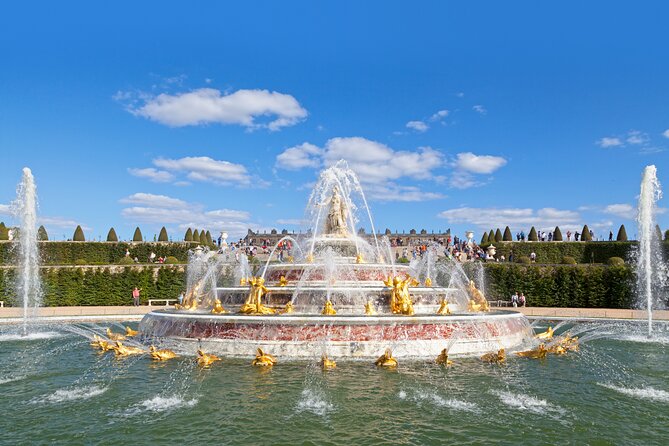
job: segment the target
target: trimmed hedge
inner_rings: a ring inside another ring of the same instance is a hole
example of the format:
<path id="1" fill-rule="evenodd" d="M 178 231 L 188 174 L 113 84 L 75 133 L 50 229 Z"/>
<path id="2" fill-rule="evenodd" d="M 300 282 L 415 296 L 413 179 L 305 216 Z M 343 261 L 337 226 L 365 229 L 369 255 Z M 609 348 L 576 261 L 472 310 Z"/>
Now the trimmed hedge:
<path id="1" fill-rule="evenodd" d="M 118 242 L 118 238 L 114 228 L 113 227 L 109 230 L 106 241 L 109 242 Z"/>
<path id="2" fill-rule="evenodd" d="M 160 231 L 158 238 L 158 241 L 161 242 L 167 242 L 169 241 L 167 232 L 165 227 L 163 226 Z"/>
<path id="3" fill-rule="evenodd" d="M 508 259 L 511 251 L 513 251 L 514 257 L 517 259 L 523 256 L 529 256 L 533 250 L 537 255 L 537 259 L 543 264 L 559 264 L 564 256 L 572 257 L 579 263 L 606 263 L 610 257 L 620 257 L 624 259 L 629 258 L 630 251 L 636 244 L 636 242 L 538 242 L 534 243 L 526 242 L 513 242 L 511 243 L 503 243 L 497 246 L 497 257 L 503 255 Z M 669 243 L 663 243 L 665 258 L 669 258 Z"/>
<path id="4" fill-rule="evenodd" d="M 76 242 L 85 242 L 85 236 L 83 231 L 80 225 L 78 225 L 75 229 L 72 240 Z"/>
<path id="5" fill-rule="evenodd" d="M 43 225 L 40 225 L 38 229 L 37 235 L 37 239 L 40 241 L 47 241 L 49 240 L 47 231 Z"/>
<path id="6" fill-rule="evenodd" d="M 623 266 L 603 266 L 599 265 L 577 266 L 562 265 L 558 266 L 522 265 L 508 263 L 504 264 L 491 263 L 484 265 L 488 284 L 486 297 L 490 300 L 508 300 L 515 291 L 522 292 L 527 296 L 527 306 L 593 308 L 630 308 L 634 305 L 633 285 L 635 277 L 631 269 Z"/>
<path id="7" fill-rule="evenodd" d="M 628 239 L 625 226 L 624 227 L 624 224 L 620 226 L 617 236 L 616 241 L 623 242 L 629 241 L 628 240 Z"/>

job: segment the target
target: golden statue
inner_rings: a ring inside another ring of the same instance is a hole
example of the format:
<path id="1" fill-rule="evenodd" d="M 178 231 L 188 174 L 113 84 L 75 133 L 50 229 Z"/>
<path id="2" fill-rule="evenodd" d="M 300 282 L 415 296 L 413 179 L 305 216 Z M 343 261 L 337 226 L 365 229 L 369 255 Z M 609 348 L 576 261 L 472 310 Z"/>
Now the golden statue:
<path id="1" fill-rule="evenodd" d="M 482 292 L 476 288 L 473 280 L 470 280 L 468 288 L 468 292 L 470 296 L 470 307 L 470 311 L 489 311 L 489 305 Z M 472 301 L 476 305 L 472 305 L 471 301 Z"/>
<path id="2" fill-rule="evenodd" d="M 391 312 L 394 314 L 414 315 L 413 303 L 410 296 L 408 289 L 409 286 L 415 286 L 419 283 L 411 277 L 403 279 L 399 276 L 389 276 L 388 279 L 383 281 L 384 285 L 391 288 L 390 305 Z"/>
<path id="3" fill-rule="evenodd" d="M 471 312 L 477 312 L 481 310 L 481 305 L 477 304 L 476 303 L 474 300 L 469 300 L 468 305 L 468 311 Z"/>
<path id="4" fill-rule="evenodd" d="M 441 352 L 437 357 L 435 361 L 437 364 L 441 365 L 448 366 L 452 365 L 453 362 L 448 358 L 448 349 L 444 348 Z"/>
<path id="5" fill-rule="evenodd" d="M 448 302 L 446 298 L 442 298 L 439 309 L 437 310 L 436 314 L 441 315 L 449 315 L 451 314 L 450 310 L 448 306 Z"/>
<path id="6" fill-rule="evenodd" d="M 284 287 L 288 285 L 288 281 L 285 276 L 280 276 L 279 284 L 277 284 L 281 287 Z"/>
<path id="7" fill-rule="evenodd" d="M 425 287 L 432 287 L 432 279 L 428 277 L 425 280 Z"/>
<path id="8" fill-rule="evenodd" d="M 239 282 L 239 286 L 246 286 L 247 284 L 247 278 L 245 277 L 241 277 Z"/>
<path id="9" fill-rule="evenodd" d="M 201 278 L 198 282 L 194 284 L 194 285 L 187 293 L 183 300 L 183 304 L 181 306 L 182 309 L 191 310 L 195 310 L 198 305 L 198 299 L 200 290 L 204 284 L 204 278 Z"/>
<path id="10" fill-rule="evenodd" d="M 276 311 L 263 305 L 261 301 L 263 296 L 269 291 L 264 285 L 264 279 L 261 277 L 252 277 L 249 282 L 251 286 L 251 288 L 247 299 L 240 309 L 240 313 L 246 314 L 259 315 L 274 314 Z"/>
<path id="11" fill-rule="evenodd" d="M 375 315 L 376 313 L 376 311 L 372 302 L 370 301 L 369 301 L 364 305 L 365 311 L 364 315 Z"/>
<path id="12" fill-rule="evenodd" d="M 548 351 L 542 342 L 538 347 L 530 350 L 520 352 L 516 352 L 516 355 L 523 357 L 534 359 L 544 359 Z"/>
<path id="13" fill-rule="evenodd" d="M 392 353 L 390 349 L 387 349 L 383 355 L 382 355 L 376 360 L 375 365 L 379 367 L 393 368 L 397 366 L 398 364 L 397 360 L 392 357 Z"/>
<path id="14" fill-rule="evenodd" d="M 365 263 L 362 254 L 357 254 L 356 259 L 356 264 L 361 264 Z"/>
<path id="15" fill-rule="evenodd" d="M 118 357 L 142 354 L 146 352 L 142 349 L 137 347 L 127 346 L 123 345 L 121 341 L 116 341 L 116 345 L 112 347 Z"/>
<path id="16" fill-rule="evenodd" d="M 172 359 L 178 357 L 172 350 L 166 349 L 156 349 L 155 346 L 151 345 L 149 351 L 151 358 L 155 360 L 162 361 Z"/>
<path id="17" fill-rule="evenodd" d="M 334 360 L 330 359 L 324 354 L 321 359 L 321 367 L 325 370 L 336 368 L 336 363 Z"/>
<path id="18" fill-rule="evenodd" d="M 222 306 L 221 300 L 217 299 L 216 298 L 214 306 L 211 311 L 212 314 L 224 314 L 229 312 Z"/>
<path id="19" fill-rule="evenodd" d="M 221 359 L 217 356 L 212 354 L 208 354 L 204 353 L 201 349 L 198 349 L 197 352 L 198 355 L 197 362 L 201 367 L 207 368 L 216 361 L 220 361 Z"/>
<path id="20" fill-rule="evenodd" d="M 490 363 L 504 363 L 506 360 L 505 348 L 501 348 L 496 352 L 492 352 L 484 354 L 481 358 L 482 361 Z"/>
<path id="21" fill-rule="evenodd" d="M 257 354 L 251 365 L 265 367 L 270 367 L 276 364 L 277 361 L 276 358 L 271 355 L 267 354 L 260 348 L 257 349 Z"/>
<path id="22" fill-rule="evenodd" d="M 337 313 L 331 301 L 327 300 L 321 313 L 323 315 L 336 315 Z"/>
<path id="23" fill-rule="evenodd" d="M 112 349 L 112 347 L 107 340 L 102 339 L 102 338 L 97 335 L 94 335 L 93 339 L 90 343 L 91 346 L 99 349 L 103 352 L 105 352 Z"/>
<path id="24" fill-rule="evenodd" d="M 125 327 L 126 331 L 126 336 L 129 337 L 133 337 L 139 334 L 139 331 L 133 329 L 127 326 Z"/>
<path id="25" fill-rule="evenodd" d="M 115 341 L 121 341 L 126 340 L 126 336 L 124 335 L 112 332 L 110 328 L 107 328 L 106 333 L 107 336 L 110 340 Z"/>
<path id="26" fill-rule="evenodd" d="M 278 313 L 282 314 L 290 314 L 294 312 L 294 307 L 291 301 L 287 302 L 283 309 Z"/>
<path id="27" fill-rule="evenodd" d="M 553 337 L 554 332 L 552 327 L 549 326 L 547 330 L 544 332 L 536 334 L 535 337 L 536 339 L 547 340 L 551 340 Z"/>
<path id="28" fill-rule="evenodd" d="M 324 234 L 326 235 L 338 237 L 348 237 L 348 230 L 347 221 L 348 213 L 346 205 L 342 198 L 338 187 L 334 186 L 330 203 L 330 208 L 327 216 L 325 222 Z"/>
<path id="29" fill-rule="evenodd" d="M 566 351 L 578 352 L 580 350 L 578 338 L 577 336 L 573 337 L 569 335 L 567 335 L 562 339 L 561 344 Z"/>
<path id="30" fill-rule="evenodd" d="M 564 355 L 568 352 L 567 351 L 560 343 L 554 343 L 547 348 L 547 353 L 554 354 L 560 356 Z"/>
<path id="31" fill-rule="evenodd" d="M 314 257 L 312 253 L 310 252 L 306 257 L 305 259 L 306 263 L 313 263 L 314 259 Z"/>

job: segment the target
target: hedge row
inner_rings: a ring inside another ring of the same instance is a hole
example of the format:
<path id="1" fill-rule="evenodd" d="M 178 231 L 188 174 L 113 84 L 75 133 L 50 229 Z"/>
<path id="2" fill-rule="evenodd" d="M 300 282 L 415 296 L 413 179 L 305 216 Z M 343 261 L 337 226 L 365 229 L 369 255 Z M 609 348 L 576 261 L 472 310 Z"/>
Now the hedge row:
<path id="1" fill-rule="evenodd" d="M 506 263 L 508 264 L 485 264 L 487 284 L 487 298 L 491 300 L 509 300 L 512 294 L 517 291 L 525 294 L 528 306 L 551 307 L 601 308 L 631 308 L 634 304 L 634 295 L 633 291 L 635 276 L 631 268 L 623 266 L 583 265 L 577 266 L 561 266 L 521 265 Z"/>
<path id="2" fill-rule="evenodd" d="M 631 252 L 636 246 L 637 242 L 504 242 L 495 244 L 498 259 L 503 254 L 507 260 L 512 251 L 515 261 L 522 257 L 529 257 L 533 251 L 537 256 L 537 263 L 550 264 L 560 264 L 564 257 L 572 257 L 579 263 L 606 263 L 610 257 L 619 257 L 628 260 Z M 669 243 L 663 243 L 665 253 L 669 255 Z"/>
<path id="3" fill-rule="evenodd" d="M 174 266 L 156 267 L 152 266 L 134 267 L 93 268 L 42 268 L 42 276 L 44 297 L 43 306 L 84 306 L 107 305 L 132 305 L 131 291 L 135 286 L 141 288 L 141 302 L 146 303 L 148 299 L 175 298 L 185 287 L 186 274 L 184 267 Z M 0 272 L 0 300 L 4 300 L 6 305 L 16 305 L 14 288 L 15 280 L 15 269 L 3 268 Z"/>
<path id="4" fill-rule="evenodd" d="M 44 264 L 49 265 L 58 265 L 79 264 L 100 265 L 117 264 L 125 256 L 127 248 L 132 258 L 137 257 L 140 262 L 147 262 L 151 252 L 155 253 L 157 257 L 174 257 L 180 262 L 188 262 L 188 251 L 198 244 L 182 242 L 170 243 L 153 243 L 147 242 L 139 243 L 117 242 L 39 242 L 41 256 Z M 14 264 L 13 257 L 11 250 L 15 243 L 3 241 L 0 245 L 0 264 Z"/>

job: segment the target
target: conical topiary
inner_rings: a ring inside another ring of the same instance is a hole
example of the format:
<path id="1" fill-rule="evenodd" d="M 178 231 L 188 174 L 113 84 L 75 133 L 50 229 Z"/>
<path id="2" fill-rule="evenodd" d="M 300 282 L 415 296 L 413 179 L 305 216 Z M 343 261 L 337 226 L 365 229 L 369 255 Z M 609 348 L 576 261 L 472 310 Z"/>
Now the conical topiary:
<path id="1" fill-rule="evenodd" d="M 193 242 L 200 243 L 200 235 L 198 230 L 196 228 L 193 233 L 192 239 L 193 237 Z"/>
<path id="2" fill-rule="evenodd" d="M 558 225 L 556 227 L 553 233 L 553 241 L 563 241 L 563 239 L 561 231 Z"/>
<path id="3" fill-rule="evenodd" d="M 656 224 L 655 230 L 656 228 L 656 234 L 657 240 L 662 240 L 662 232 L 660 226 Z"/>
<path id="4" fill-rule="evenodd" d="M 107 235 L 107 242 L 118 242 L 118 238 L 114 228 L 112 227 L 111 227 Z"/>
<path id="5" fill-rule="evenodd" d="M 669 229 L 665 231 L 664 235 L 664 239 L 665 241 L 669 241 Z"/>
<path id="6" fill-rule="evenodd" d="M 41 241 L 48 241 L 48 235 L 46 230 L 44 226 L 42 224 L 38 229 L 37 235 L 37 239 Z"/>
<path id="7" fill-rule="evenodd" d="M 207 244 L 212 245 L 213 243 L 213 242 L 210 231 L 208 229 L 206 232 L 206 240 Z"/>
<path id="8" fill-rule="evenodd" d="M 143 240 L 142 234 L 140 228 L 138 227 L 136 227 L 133 237 L 133 241 L 136 242 L 142 242 Z"/>
<path id="9" fill-rule="evenodd" d="M 488 234 L 488 241 L 489 243 L 493 243 L 495 239 L 495 232 L 491 229 Z"/>
<path id="10" fill-rule="evenodd" d="M 627 238 L 626 230 L 624 224 L 620 226 L 617 236 L 616 241 L 624 241 L 622 242 L 628 241 L 628 236 Z"/>
<path id="11" fill-rule="evenodd" d="M 163 226 L 160 231 L 158 238 L 158 241 L 161 242 L 167 242 L 169 241 L 167 232 L 165 227 Z"/>
<path id="12" fill-rule="evenodd" d="M 487 232 L 483 232 L 482 239 L 481 237 L 480 245 L 484 245 L 488 243 L 488 234 Z"/>
<path id="13" fill-rule="evenodd" d="M 193 234 L 191 228 L 188 228 L 185 234 L 184 239 L 185 242 L 192 242 L 193 240 Z"/>
<path id="14" fill-rule="evenodd" d="M 80 242 L 84 242 L 85 240 L 85 236 L 83 231 L 80 225 L 78 225 L 75 230 L 74 234 L 73 235 L 73 241 Z"/>
<path id="15" fill-rule="evenodd" d="M 592 241 L 592 237 L 590 233 L 590 231 L 587 225 L 587 224 L 583 227 L 581 235 L 581 241 L 585 242 Z"/>
<path id="16" fill-rule="evenodd" d="M 501 230 L 498 227 L 495 232 L 495 242 L 497 242 L 497 243 L 501 242 L 503 238 Z"/>
<path id="17" fill-rule="evenodd" d="M 538 241 L 538 238 L 536 229 L 532 226 L 528 235 L 528 241 L 532 241 L 534 242 Z"/>
<path id="18" fill-rule="evenodd" d="M 503 241 L 508 242 L 513 241 L 513 237 L 511 232 L 509 226 L 506 226 L 503 235 Z"/>
<path id="19" fill-rule="evenodd" d="M 7 241 L 9 238 L 9 232 L 7 228 L 4 223 L 5 222 L 0 222 L 0 240 L 5 241 Z"/>

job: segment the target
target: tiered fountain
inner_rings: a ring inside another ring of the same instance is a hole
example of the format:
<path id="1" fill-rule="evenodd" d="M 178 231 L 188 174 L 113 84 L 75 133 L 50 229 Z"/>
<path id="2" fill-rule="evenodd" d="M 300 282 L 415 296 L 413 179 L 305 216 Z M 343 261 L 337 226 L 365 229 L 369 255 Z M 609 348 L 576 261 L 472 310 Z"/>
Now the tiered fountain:
<path id="1" fill-rule="evenodd" d="M 362 205 L 375 235 L 373 221 L 357 178 L 344 161 L 322 172 L 310 199 L 308 208 L 312 221 L 310 236 L 299 243 L 295 241 L 297 258 L 287 263 L 266 264 L 254 278 L 244 256 L 236 267 L 234 286 L 219 286 L 226 268 L 221 256 L 208 252 L 195 253 L 189 265 L 189 288 L 182 306 L 175 309 L 155 311 L 144 317 L 139 330 L 147 337 L 158 337 L 182 350 L 196 349 L 201 342 L 206 342 L 208 351 L 226 356 L 254 356 L 258 347 L 284 358 L 313 358 L 325 353 L 330 357 L 374 358 L 390 347 L 395 357 L 435 357 L 446 347 L 454 355 L 477 355 L 501 348 L 515 349 L 533 335 L 527 320 L 521 313 L 506 311 L 491 311 L 483 295 L 455 263 L 439 268 L 432 250 L 414 264 L 395 264 L 387 240 L 374 239 L 373 246 L 356 235 L 357 211 Z"/>

